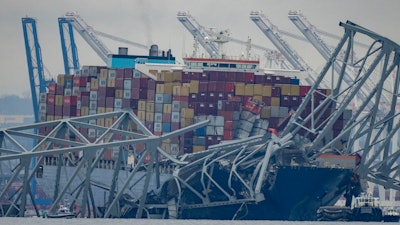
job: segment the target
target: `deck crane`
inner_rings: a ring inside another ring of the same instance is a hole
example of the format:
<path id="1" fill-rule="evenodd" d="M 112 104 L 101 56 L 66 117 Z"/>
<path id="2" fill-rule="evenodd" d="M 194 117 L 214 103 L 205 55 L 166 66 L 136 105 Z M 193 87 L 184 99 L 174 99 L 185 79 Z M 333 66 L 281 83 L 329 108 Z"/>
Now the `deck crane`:
<path id="1" fill-rule="evenodd" d="M 283 69 L 293 69 L 286 62 L 284 58 L 280 52 L 270 49 L 260 45 L 249 43 L 249 41 L 244 41 L 230 37 L 226 33 L 222 32 L 218 32 L 210 29 L 205 29 L 205 27 L 198 23 L 196 19 L 193 16 L 186 12 L 178 12 L 177 17 L 178 19 L 187 29 L 194 37 L 196 42 L 200 43 L 207 52 L 211 57 L 221 57 L 222 53 L 221 50 L 216 43 L 215 40 L 224 40 L 231 41 L 236 43 L 241 44 L 262 50 L 266 52 L 268 60 L 271 62 L 275 62 L 277 66 L 281 67 Z"/>
<path id="2" fill-rule="evenodd" d="M 325 60 L 329 60 L 332 54 L 332 48 L 328 46 L 324 40 L 320 36 L 312 24 L 306 19 L 304 15 L 295 11 L 290 11 L 288 15 L 289 18 L 302 33 L 317 50 L 321 54 Z M 358 98 L 365 99 L 371 91 L 372 89 L 368 83 L 365 83 L 358 94 Z M 343 78 L 346 83 L 350 84 L 354 81 L 350 80 L 355 77 L 354 71 L 350 74 L 351 71 L 347 70 L 343 72 L 346 74 Z M 333 68 L 339 75 L 341 68 L 338 61 L 335 61 Z M 373 104 L 373 102 L 370 103 Z"/>
<path id="3" fill-rule="evenodd" d="M 313 84 L 317 77 L 317 73 L 312 70 L 310 66 L 308 66 L 305 62 L 289 45 L 286 41 L 284 41 L 277 27 L 270 22 L 261 12 L 253 11 L 249 14 L 251 19 L 271 41 L 284 56 L 295 69 L 305 71 L 311 76 L 306 77 L 306 81 L 309 85 L 313 85 Z"/>
<path id="4" fill-rule="evenodd" d="M 196 41 L 198 41 L 211 57 L 220 57 L 222 53 L 220 53 L 217 45 L 211 40 L 211 36 L 206 32 L 206 29 L 197 22 L 194 17 L 193 17 L 189 14 L 185 12 L 178 12 L 177 15 L 178 20 L 183 24 L 186 28 L 194 37 Z"/>

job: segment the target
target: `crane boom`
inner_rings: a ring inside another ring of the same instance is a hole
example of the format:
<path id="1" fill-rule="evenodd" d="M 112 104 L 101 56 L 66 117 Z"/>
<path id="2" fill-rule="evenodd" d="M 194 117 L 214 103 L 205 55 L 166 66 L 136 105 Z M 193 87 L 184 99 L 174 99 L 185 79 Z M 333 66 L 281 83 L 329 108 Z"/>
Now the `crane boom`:
<path id="1" fill-rule="evenodd" d="M 277 27 L 270 22 L 261 12 L 254 11 L 249 14 L 251 19 L 261 30 L 271 41 L 284 56 L 294 68 L 298 70 L 307 71 L 310 75 L 306 80 L 308 84 L 312 85 L 316 79 L 317 75 L 293 49 L 289 45 L 286 41 L 283 40 Z"/>
<path id="2" fill-rule="evenodd" d="M 290 11 L 288 15 L 289 18 L 302 33 L 317 50 L 321 54 L 325 60 L 330 60 L 333 51 L 319 35 L 317 29 L 308 21 L 304 15 L 296 11 Z M 372 90 L 372 85 L 367 81 L 362 87 L 357 95 L 361 99 L 365 99 Z M 352 79 L 357 76 L 353 73 L 350 74 L 348 70 L 345 70 L 343 79 L 348 85 L 353 83 Z M 340 74 L 342 66 L 340 66 L 338 61 L 335 61 L 333 67 L 336 73 Z M 383 97 L 385 102 L 389 102 L 388 98 L 383 93 Z M 371 106 L 373 103 L 371 101 Z"/>
<path id="3" fill-rule="evenodd" d="M 221 55 L 217 46 L 214 42 L 212 42 L 211 38 L 207 33 L 207 32 L 204 27 L 199 24 L 191 15 L 185 12 L 178 12 L 177 17 L 178 19 L 194 37 L 202 46 L 207 52 L 211 57 L 217 57 Z"/>
<path id="4" fill-rule="evenodd" d="M 122 38 L 109 34 L 96 30 L 92 30 L 98 35 L 116 41 L 123 43 L 130 44 L 130 45 L 138 47 L 143 49 L 147 50 L 150 48 L 146 45 L 144 45 L 140 43 L 135 42 Z"/>
<path id="5" fill-rule="evenodd" d="M 82 37 L 91 47 L 106 64 L 108 60 L 108 55 L 112 54 L 112 53 L 106 46 L 97 36 L 92 27 L 87 24 L 79 15 L 73 12 L 68 12 L 62 18 L 69 22 Z"/>
<path id="6" fill-rule="evenodd" d="M 59 29 L 61 42 L 62 51 L 64 62 L 64 66 L 65 74 L 70 74 L 80 68 L 79 63 L 77 48 L 75 42 L 73 29 L 72 22 L 71 24 L 67 18 L 58 18 Z"/>

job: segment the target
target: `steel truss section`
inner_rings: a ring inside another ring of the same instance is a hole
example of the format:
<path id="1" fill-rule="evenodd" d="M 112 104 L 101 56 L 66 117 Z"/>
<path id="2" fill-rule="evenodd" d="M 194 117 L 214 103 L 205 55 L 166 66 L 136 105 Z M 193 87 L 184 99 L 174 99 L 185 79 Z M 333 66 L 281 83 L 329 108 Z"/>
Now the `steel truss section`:
<path id="1" fill-rule="evenodd" d="M 343 37 L 317 79 L 315 83 L 295 114 L 291 118 L 288 126 L 284 129 L 283 134 L 295 134 L 303 133 L 313 141 L 307 150 L 309 158 L 313 159 L 325 151 L 334 150 L 342 154 L 360 154 L 362 158 L 357 170 L 362 178 L 385 187 L 400 190 L 397 162 L 399 155 L 397 146 L 390 146 L 390 141 L 400 128 L 398 103 L 400 74 L 399 73 L 399 45 L 390 40 L 367 29 L 351 22 L 339 23 L 345 30 Z M 349 53 L 353 51 L 355 41 L 357 37 L 368 39 L 371 43 L 361 59 L 355 62 Z M 368 79 L 374 80 L 374 86 L 365 98 L 357 100 L 358 107 L 354 107 L 351 114 L 348 110 L 354 103 L 355 96 L 359 94 Z M 358 72 L 350 84 L 344 80 L 345 72 L 348 67 L 356 68 Z M 330 95 L 321 92 L 320 85 L 323 79 L 331 80 L 332 89 Z M 341 65 L 340 73 L 335 73 L 333 67 L 338 59 L 338 54 L 342 51 L 346 52 Z M 385 101 L 383 93 L 391 97 L 389 102 Z M 375 102 L 371 108 L 366 108 L 371 101 Z M 314 107 L 315 101 L 320 101 L 318 107 Z M 306 107 L 311 105 L 312 111 L 308 112 Z M 364 143 L 357 148 L 357 141 Z M 341 131 L 337 130 L 337 126 L 344 127 Z"/>
<path id="2" fill-rule="evenodd" d="M 121 217 L 118 207 L 118 201 L 127 189 L 132 189 L 138 182 L 131 186 L 131 179 L 142 175 L 145 170 L 145 180 L 143 190 L 139 202 L 137 213 L 138 218 L 142 217 L 143 211 L 146 207 L 145 203 L 151 179 L 155 180 L 157 187 L 160 186 L 159 172 L 161 168 L 159 159 L 163 158 L 168 160 L 176 165 L 185 164 L 158 147 L 165 140 L 180 135 L 208 124 L 208 120 L 172 132 L 162 136 L 154 136 L 132 112 L 123 110 L 114 112 L 38 123 L 30 125 L 9 128 L 0 130 L 0 161 L 2 177 L 8 177 L 1 180 L 3 188 L 0 192 L 0 199 L 7 199 L 10 206 L 7 211 L 1 211 L 1 216 L 8 216 L 17 211 L 19 216 L 24 216 L 29 196 L 35 208 L 37 216 L 39 216 L 39 210 L 35 204 L 35 198 L 31 192 L 31 184 L 34 180 L 46 156 L 57 156 L 59 160 L 57 164 L 57 172 L 54 184 L 54 191 L 50 211 L 54 211 L 56 206 L 61 202 L 66 195 L 71 195 L 72 199 L 71 206 L 75 204 L 80 195 L 82 202 L 81 216 L 106 217 Z M 111 148 L 119 152 L 114 174 L 110 185 L 105 181 L 96 181 L 90 177 L 106 150 Z M 120 189 L 117 189 L 116 182 L 120 173 L 127 165 L 122 165 L 124 153 L 131 152 L 139 157 L 135 165 Z M 101 213 L 97 210 L 93 193 L 93 187 L 101 187 L 109 192 L 108 202 L 105 212 Z M 66 169 L 68 163 L 73 164 L 73 173 L 68 177 L 64 177 L 61 171 Z M 111 126 L 107 127 L 98 125 L 97 120 L 112 120 Z M 136 144 L 145 144 L 145 149 L 141 152 L 135 152 Z M 35 146 L 24 146 L 22 139 L 27 140 L 31 143 L 35 140 Z M 20 187 L 13 194 L 10 188 L 17 185 Z M 73 182 L 77 178 L 80 185 L 73 187 Z M 94 138 L 87 138 L 88 132 L 94 134 Z M 37 159 L 37 164 L 31 164 L 31 159 Z M 61 179 L 66 180 L 65 185 L 61 186 Z M 39 134 L 34 134 L 33 129 L 39 130 Z"/>

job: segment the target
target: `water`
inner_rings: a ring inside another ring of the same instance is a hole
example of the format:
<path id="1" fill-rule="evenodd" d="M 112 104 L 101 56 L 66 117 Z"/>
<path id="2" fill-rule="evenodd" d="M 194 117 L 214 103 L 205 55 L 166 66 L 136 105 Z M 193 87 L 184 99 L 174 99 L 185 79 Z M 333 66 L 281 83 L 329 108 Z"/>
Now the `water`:
<path id="1" fill-rule="evenodd" d="M 358 225 L 365 224 L 365 222 L 329 222 L 307 221 L 239 221 L 235 221 L 203 220 L 165 220 L 143 219 L 83 219 L 79 218 L 75 219 L 54 219 L 32 218 L 19 218 L 5 217 L 0 219 L 0 225 L 24 224 L 35 225 L 55 225 L 53 224 L 62 225 L 344 225 L 342 224 L 351 225 Z M 368 225 L 384 224 L 382 222 L 368 222 Z"/>

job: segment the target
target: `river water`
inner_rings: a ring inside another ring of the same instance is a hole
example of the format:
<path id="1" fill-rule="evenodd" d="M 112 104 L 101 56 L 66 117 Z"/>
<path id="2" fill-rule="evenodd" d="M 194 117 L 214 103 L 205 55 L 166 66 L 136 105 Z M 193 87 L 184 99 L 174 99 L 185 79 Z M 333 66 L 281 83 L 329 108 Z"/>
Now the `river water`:
<path id="1" fill-rule="evenodd" d="M 61 219 L 27 218 L 21 218 L 5 217 L 0 219 L 0 225 L 70 225 L 344 225 L 342 224 L 351 225 L 358 225 L 365 224 L 365 222 L 330 222 L 308 221 L 252 221 L 248 220 L 244 221 L 235 221 L 203 220 L 166 220 L 144 219 L 84 219 L 80 218 L 72 219 Z M 366 224 L 370 225 L 383 224 L 383 222 L 369 222 Z M 397 223 L 388 223 L 391 224 L 399 224 Z"/>

